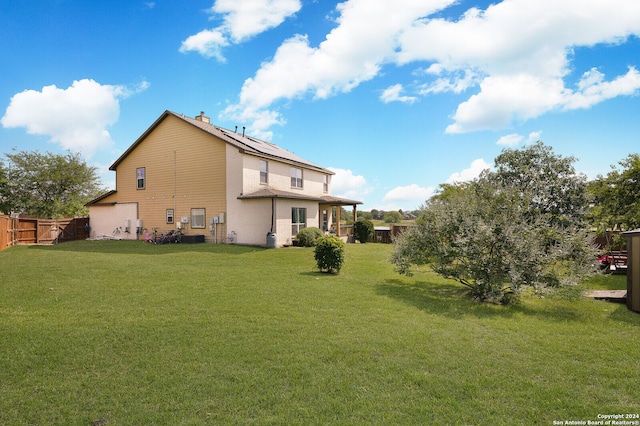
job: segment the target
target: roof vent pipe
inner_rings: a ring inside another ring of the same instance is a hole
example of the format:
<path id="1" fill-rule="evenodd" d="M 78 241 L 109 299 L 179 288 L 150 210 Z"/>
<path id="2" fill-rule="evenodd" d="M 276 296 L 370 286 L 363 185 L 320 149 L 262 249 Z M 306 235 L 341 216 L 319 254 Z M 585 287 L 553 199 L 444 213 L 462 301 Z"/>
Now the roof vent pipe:
<path id="1" fill-rule="evenodd" d="M 243 126 L 243 132 L 242 136 L 245 137 L 245 126 Z"/>
<path id="2" fill-rule="evenodd" d="M 235 128 L 234 133 L 237 133 L 238 126 L 236 124 Z"/>

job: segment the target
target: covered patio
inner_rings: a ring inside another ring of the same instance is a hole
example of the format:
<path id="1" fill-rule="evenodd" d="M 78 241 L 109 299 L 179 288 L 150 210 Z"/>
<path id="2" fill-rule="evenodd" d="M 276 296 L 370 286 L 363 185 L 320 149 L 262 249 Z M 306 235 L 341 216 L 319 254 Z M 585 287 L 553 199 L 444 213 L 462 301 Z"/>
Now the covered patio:
<path id="1" fill-rule="evenodd" d="M 308 201 L 317 203 L 318 220 L 317 225 L 320 229 L 326 232 L 334 232 L 339 237 L 348 237 L 351 233 L 341 228 L 340 222 L 343 218 L 341 216 L 341 208 L 347 206 L 351 206 L 354 221 L 356 220 L 357 214 L 357 205 L 362 204 L 360 201 L 337 197 L 328 195 L 316 197 L 294 192 L 278 190 L 271 188 L 265 188 L 248 194 L 242 194 L 237 198 L 242 200 L 259 199 L 270 199 L 271 227 L 271 231 L 275 232 L 275 224 L 277 217 L 276 211 L 279 209 L 275 207 L 285 200 L 295 200 Z M 307 226 L 316 226 L 314 222 L 305 224 Z M 333 215 L 335 207 L 335 217 Z"/>
<path id="2" fill-rule="evenodd" d="M 338 237 L 347 236 L 349 235 L 341 229 L 340 223 L 342 219 L 341 214 L 342 207 L 351 206 L 352 210 L 352 218 L 354 222 L 357 220 L 357 205 L 362 204 L 362 202 L 333 196 L 325 196 L 320 199 L 319 211 L 320 209 L 320 216 L 323 222 L 321 228 L 325 231 L 332 231 L 332 225 L 335 225 L 335 232 Z M 336 215 L 335 220 L 330 220 L 334 218 L 330 214 L 325 227 L 325 212 L 332 212 L 335 206 Z"/>

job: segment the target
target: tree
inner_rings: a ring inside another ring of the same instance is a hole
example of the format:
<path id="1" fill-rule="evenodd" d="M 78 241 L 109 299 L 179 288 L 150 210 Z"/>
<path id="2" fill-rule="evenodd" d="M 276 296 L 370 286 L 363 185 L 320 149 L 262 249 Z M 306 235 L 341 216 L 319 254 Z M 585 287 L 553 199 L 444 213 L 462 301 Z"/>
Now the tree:
<path id="1" fill-rule="evenodd" d="M 551 225 L 566 226 L 581 221 L 588 205 L 587 180 L 585 174 L 578 174 L 573 166 L 575 157 L 565 157 L 553 153 L 552 148 L 539 141 L 521 150 L 505 149 L 495 158 L 495 171 L 491 173 L 486 172 L 488 179 L 498 186 L 512 188 L 520 193 L 520 200 L 527 205 L 531 215 L 543 214 L 547 216 Z"/>
<path id="2" fill-rule="evenodd" d="M 8 180 L 7 176 L 7 172 L 2 162 L 0 162 L 0 213 L 4 213 L 7 214 L 11 213 L 10 202 L 11 198 L 9 194 Z"/>
<path id="3" fill-rule="evenodd" d="M 502 168 L 496 167 L 496 172 L 484 172 L 476 181 L 454 186 L 441 186 L 442 191 L 427 202 L 416 225 L 396 238 L 392 260 L 398 272 L 410 275 L 413 266 L 428 264 L 434 272 L 448 278 L 453 278 L 469 288 L 473 296 L 481 300 L 506 303 L 515 299 L 524 288 L 532 287 L 536 290 L 577 282 L 594 272 L 593 261 L 596 251 L 585 228 L 580 227 L 580 217 L 573 208 L 555 212 L 543 206 L 560 206 L 564 193 L 548 193 L 542 197 L 528 189 L 543 185 L 542 179 L 556 179 L 550 174 L 537 174 L 537 163 L 513 162 L 509 167 Z M 507 173 L 520 177 L 521 183 L 510 181 L 500 174 Z M 580 182 L 566 182 L 569 188 L 578 187 L 583 178 L 575 174 L 573 178 Z M 525 182 L 524 176 L 536 177 L 537 182 Z M 569 181 L 571 174 L 562 177 Z M 527 169 L 529 163 L 533 170 Z M 559 182 L 551 183 L 560 186 Z"/>
<path id="4" fill-rule="evenodd" d="M 640 227 L 640 154 L 631 154 L 626 158 L 618 163 L 623 169 L 613 167 L 606 177 L 599 175 L 589 185 L 589 192 L 594 200 L 589 213 L 590 224 L 601 231 L 617 230 L 622 231 L 633 229 Z"/>
<path id="5" fill-rule="evenodd" d="M 0 198 L 7 200 L 4 207 L 5 213 L 13 212 L 26 213 L 40 217 L 53 218 L 83 216 L 87 214 L 89 210 L 84 205 L 104 191 L 100 186 L 96 172 L 96 168 L 88 166 L 85 161 L 81 159 L 79 154 L 73 154 L 69 152 L 65 155 L 23 151 L 5 154 L 9 161 L 5 171 L 7 183 Z"/>
<path id="6" fill-rule="evenodd" d="M 373 218 L 373 214 L 370 212 L 369 212 L 358 210 L 357 213 L 357 219 L 361 219 L 372 220 Z"/>
<path id="7" fill-rule="evenodd" d="M 386 223 L 400 223 L 403 217 L 401 213 L 397 211 L 389 211 L 384 214 L 384 218 L 383 218 Z"/>

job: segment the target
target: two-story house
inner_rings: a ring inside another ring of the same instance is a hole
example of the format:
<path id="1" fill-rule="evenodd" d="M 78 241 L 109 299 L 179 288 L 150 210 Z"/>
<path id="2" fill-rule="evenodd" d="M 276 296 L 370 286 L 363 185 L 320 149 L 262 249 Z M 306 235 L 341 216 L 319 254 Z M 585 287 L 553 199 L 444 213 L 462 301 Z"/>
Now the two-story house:
<path id="1" fill-rule="evenodd" d="M 191 118 L 166 110 L 110 167 L 116 174 L 116 188 L 89 203 L 91 236 L 116 234 L 125 239 L 138 239 L 144 236 L 145 230 L 163 232 L 179 228 L 187 235 L 203 235 L 206 242 L 277 246 L 289 245 L 300 229 L 314 227 L 330 230 L 334 222 L 333 207 L 352 206 L 354 215 L 359 202 L 331 196 L 331 180 L 333 173 L 269 142 L 256 139 L 236 130 L 232 131 L 215 126 L 204 114 Z M 338 211 L 336 222 L 340 220 Z"/>

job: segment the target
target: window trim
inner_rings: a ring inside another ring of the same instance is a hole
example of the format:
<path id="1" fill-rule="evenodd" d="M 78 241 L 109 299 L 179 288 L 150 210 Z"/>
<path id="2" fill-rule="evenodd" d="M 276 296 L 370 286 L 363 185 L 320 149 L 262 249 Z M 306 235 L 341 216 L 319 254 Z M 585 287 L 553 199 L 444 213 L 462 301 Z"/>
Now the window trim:
<path id="1" fill-rule="evenodd" d="M 169 224 L 173 224 L 175 221 L 175 213 L 173 208 L 169 208 L 171 209 L 166 209 L 166 223 Z"/>
<path id="2" fill-rule="evenodd" d="M 323 175 L 323 191 L 324 193 L 328 193 L 329 191 L 329 175 L 325 175 L 327 174 Z"/>
<path id="3" fill-rule="evenodd" d="M 299 189 L 303 189 L 304 187 L 304 182 L 303 169 L 301 168 L 295 167 L 291 167 L 291 187 L 294 188 Z"/>
<path id="4" fill-rule="evenodd" d="M 295 236 L 301 230 L 307 228 L 307 208 L 301 207 L 291 207 L 291 214 L 292 236 Z M 300 212 L 303 212 L 304 215 L 303 222 L 293 222 L 300 219 Z"/>
<path id="5" fill-rule="evenodd" d="M 136 186 L 137 190 L 141 190 L 146 188 L 146 168 L 144 167 L 138 167 L 140 168 L 136 168 Z"/>
<path id="6" fill-rule="evenodd" d="M 268 161 L 264 160 L 260 160 L 259 167 L 260 180 L 260 184 L 268 184 L 269 182 L 269 172 Z M 264 163 L 264 172 L 262 168 L 262 167 Z"/>
<path id="7" fill-rule="evenodd" d="M 205 229 L 206 227 L 206 209 L 204 208 L 191 208 L 190 213 L 190 225 L 192 229 Z M 201 225 L 194 219 L 201 216 L 202 218 L 202 223 Z M 201 213 L 203 214 L 195 214 L 199 211 L 203 212 Z"/>

